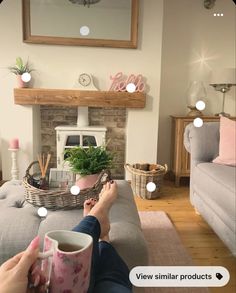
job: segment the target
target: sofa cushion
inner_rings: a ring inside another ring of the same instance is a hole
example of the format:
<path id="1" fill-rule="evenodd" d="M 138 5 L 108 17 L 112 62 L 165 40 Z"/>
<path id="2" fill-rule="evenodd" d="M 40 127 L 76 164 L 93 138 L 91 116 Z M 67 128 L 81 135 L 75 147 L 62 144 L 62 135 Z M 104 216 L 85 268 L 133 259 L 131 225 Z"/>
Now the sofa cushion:
<path id="1" fill-rule="evenodd" d="M 204 202 L 213 208 L 216 204 L 218 209 L 214 208 L 215 211 L 222 220 L 233 230 L 235 230 L 235 204 L 236 197 L 235 192 L 235 184 L 236 168 L 231 166 L 222 165 L 210 163 L 200 163 L 194 168 L 193 177 L 194 192 L 198 194 L 199 198 L 200 196 Z"/>
<path id="2" fill-rule="evenodd" d="M 214 163 L 223 164 L 234 166 L 236 166 L 236 121 L 233 121 L 225 117 L 221 117 L 220 120 L 220 135 L 219 152 L 219 156 L 214 159 L 213 161 Z"/>

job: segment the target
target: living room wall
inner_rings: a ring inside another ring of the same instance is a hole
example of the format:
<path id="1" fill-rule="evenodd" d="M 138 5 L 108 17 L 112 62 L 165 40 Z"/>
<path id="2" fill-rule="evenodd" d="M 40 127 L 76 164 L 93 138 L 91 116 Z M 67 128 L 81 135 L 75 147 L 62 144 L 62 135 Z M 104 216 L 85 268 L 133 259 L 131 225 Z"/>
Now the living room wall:
<path id="1" fill-rule="evenodd" d="M 126 130 L 126 161 L 130 163 L 139 162 L 155 162 L 157 155 L 157 146 L 159 102 L 161 59 L 162 33 L 163 0 L 140 0 L 139 39 L 138 49 L 99 48 L 93 47 L 65 46 L 28 44 L 22 43 L 21 0 L 4 0 L 0 6 L 0 33 L 1 37 L 0 58 L 0 132 L 2 141 L 1 152 L 3 175 L 5 179 L 10 178 L 11 161 L 8 149 L 8 143 L 11 138 L 19 137 L 21 149 L 18 158 L 21 178 L 24 174 L 26 168 L 31 161 L 35 159 L 35 155 L 40 148 L 40 137 L 38 128 L 40 124 L 38 108 L 14 105 L 13 92 L 16 81 L 15 76 L 7 71 L 7 67 L 14 64 L 16 56 L 21 56 L 25 61 L 29 56 L 29 60 L 36 71 L 33 72 L 34 80 L 34 87 L 51 88 L 72 88 L 81 72 L 91 73 L 95 78 L 96 85 L 102 90 L 108 89 L 110 85 L 109 76 L 121 71 L 128 75 L 132 73 L 137 74 L 141 73 L 146 78 L 148 95 L 145 109 L 135 110 L 128 110 Z"/>
<path id="2" fill-rule="evenodd" d="M 207 91 L 206 108 L 203 113 L 207 115 L 213 115 L 221 111 L 222 99 L 222 94 L 214 90 L 209 84 L 211 76 L 211 71 L 222 68 L 235 67 L 235 34 L 236 12 L 235 5 L 232 0 L 217 0 L 213 9 L 205 9 L 202 0 L 180 0 L 176 1 L 170 0 L 164 0 L 163 28 L 162 64 L 161 77 L 161 83 L 158 144 L 158 154 L 157 159 L 159 163 L 166 163 L 170 166 L 171 140 L 171 120 L 170 115 L 184 115 L 188 113 L 188 109 L 186 106 L 186 92 L 191 80 L 203 80 Z M 226 95 L 225 111 L 234 116 L 236 115 L 235 94 L 235 86 Z M 214 16 L 214 13 L 223 13 L 223 16 Z"/>

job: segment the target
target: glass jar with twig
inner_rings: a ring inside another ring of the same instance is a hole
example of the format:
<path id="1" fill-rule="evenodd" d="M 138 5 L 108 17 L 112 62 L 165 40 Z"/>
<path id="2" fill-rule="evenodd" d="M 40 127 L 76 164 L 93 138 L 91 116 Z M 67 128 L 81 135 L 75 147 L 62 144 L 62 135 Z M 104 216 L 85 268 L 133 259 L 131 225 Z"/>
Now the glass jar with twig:
<path id="1" fill-rule="evenodd" d="M 49 184 L 46 176 L 47 172 L 47 171 L 51 157 L 51 155 L 49 152 L 46 157 L 44 153 L 40 154 L 42 153 L 38 154 L 38 160 L 41 174 L 39 184 L 39 188 L 44 190 L 49 189 Z"/>

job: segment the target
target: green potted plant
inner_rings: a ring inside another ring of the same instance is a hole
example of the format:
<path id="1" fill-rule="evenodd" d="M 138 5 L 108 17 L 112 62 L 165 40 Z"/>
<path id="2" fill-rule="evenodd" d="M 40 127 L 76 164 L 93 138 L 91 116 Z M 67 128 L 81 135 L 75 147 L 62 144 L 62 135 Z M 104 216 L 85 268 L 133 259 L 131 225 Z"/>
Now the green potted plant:
<path id="1" fill-rule="evenodd" d="M 28 60 L 24 65 L 24 63 L 21 57 L 18 57 L 17 56 L 15 65 L 13 66 L 8 67 L 9 70 L 17 76 L 18 87 L 28 87 L 29 84 L 28 84 L 31 78 L 30 72 L 34 71 L 31 69 L 28 63 Z"/>
<path id="2" fill-rule="evenodd" d="M 97 180 L 100 172 L 106 169 L 110 169 L 113 164 L 113 160 L 114 156 L 111 152 L 107 151 L 104 145 L 96 147 L 90 145 L 87 149 L 81 146 L 70 148 L 65 150 L 65 162 L 68 162 L 72 172 L 78 174 L 76 184 L 82 189 L 89 188 L 93 186 Z"/>

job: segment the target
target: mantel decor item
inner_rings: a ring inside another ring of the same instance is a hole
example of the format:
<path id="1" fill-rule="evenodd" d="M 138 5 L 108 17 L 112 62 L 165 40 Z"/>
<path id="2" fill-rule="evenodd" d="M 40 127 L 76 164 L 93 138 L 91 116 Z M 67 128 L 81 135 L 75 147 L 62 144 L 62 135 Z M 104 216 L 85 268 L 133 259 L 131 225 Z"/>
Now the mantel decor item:
<path id="1" fill-rule="evenodd" d="M 36 164 L 38 164 L 38 161 L 33 161 L 29 166 L 26 171 L 26 173 L 23 179 L 23 185 L 25 189 L 25 200 L 31 204 L 35 206 L 44 207 L 50 209 L 56 210 L 61 209 L 65 209 L 82 208 L 85 200 L 92 198 L 98 199 L 100 191 L 102 190 L 103 185 L 107 182 L 111 180 L 111 178 L 109 170 L 103 170 L 100 174 L 97 180 L 92 188 L 88 188 L 80 191 L 78 195 L 73 195 L 68 187 L 59 188 L 55 188 L 46 190 L 40 189 L 34 186 L 35 178 L 34 174 L 30 174 L 32 167 Z"/>
<path id="2" fill-rule="evenodd" d="M 206 90 L 204 86 L 202 81 L 192 81 L 187 91 L 187 106 L 190 110 L 190 112 L 186 115 L 191 116 L 201 116 L 202 114 L 203 113 L 196 108 L 196 103 L 200 100 L 204 101 L 204 100 L 206 96 Z"/>
<path id="3" fill-rule="evenodd" d="M 111 74 L 110 79 L 111 81 L 112 79 L 112 83 L 109 89 L 109 91 L 118 91 L 125 92 L 123 91 L 134 92 L 144 92 L 146 87 L 146 85 L 143 76 L 140 74 L 137 75 L 133 74 L 128 75 L 130 76 L 126 76 L 121 72 L 119 72 L 113 76 Z M 131 85 L 131 83 L 134 87 L 134 90 L 132 91 L 127 90 L 127 86 Z"/>
<path id="4" fill-rule="evenodd" d="M 34 70 L 30 68 L 28 61 L 25 64 L 23 61 L 21 57 L 17 57 L 16 60 L 16 62 L 14 66 L 9 66 L 8 69 L 17 76 L 17 83 L 19 88 L 29 87 L 29 83 L 31 79 L 31 75 L 30 73 Z"/>
<path id="5" fill-rule="evenodd" d="M 225 107 L 225 95 L 231 88 L 231 87 L 236 85 L 236 69 L 234 68 L 224 68 L 226 69 L 217 70 L 213 72 L 211 81 L 210 85 L 213 86 L 216 91 L 220 91 L 223 95 L 222 104 L 222 110 L 221 112 L 216 114 L 218 116 L 222 116 L 229 117 L 230 115 L 229 113 L 225 113 L 224 109 Z"/>
<path id="6" fill-rule="evenodd" d="M 107 151 L 104 145 L 100 146 L 95 146 L 84 147 L 80 146 L 69 148 L 65 150 L 65 162 L 68 162 L 71 169 L 71 171 L 75 173 L 77 177 L 76 184 L 81 190 L 92 187 L 97 180 L 103 170 L 111 168 L 113 163 L 113 155 L 111 152 Z"/>

